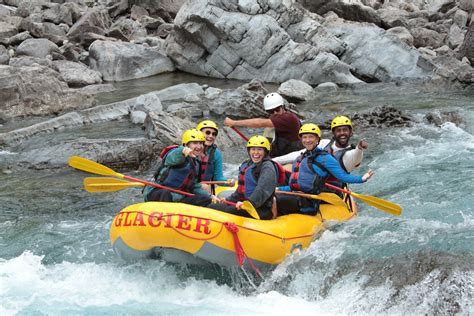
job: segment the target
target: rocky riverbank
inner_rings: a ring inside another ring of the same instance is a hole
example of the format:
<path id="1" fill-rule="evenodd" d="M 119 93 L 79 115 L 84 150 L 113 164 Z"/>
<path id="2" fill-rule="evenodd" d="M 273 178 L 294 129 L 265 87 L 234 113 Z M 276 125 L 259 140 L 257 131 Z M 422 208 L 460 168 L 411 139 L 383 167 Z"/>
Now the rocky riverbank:
<path id="1" fill-rule="evenodd" d="M 387 2 L 371 0 L 353 1 L 244 1 L 195 0 L 191 1 L 111 0 L 88 1 L 46 0 L 0 0 L 0 123 L 8 127 L 11 122 L 36 117 L 35 124 L 25 124 L 19 128 L 4 128 L 0 136 L 0 146 L 3 151 L 19 155 L 0 155 L 6 163 L 0 167 L 7 171 L 17 166 L 41 169 L 64 166 L 69 155 L 80 153 L 99 162 L 130 168 L 147 167 L 161 147 L 175 141 L 181 132 L 203 117 L 221 118 L 230 113 L 235 117 L 262 116 L 261 99 L 268 90 L 263 82 L 280 83 L 278 91 L 293 103 L 310 100 L 316 91 L 373 82 L 423 82 L 435 86 L 447 84 L 468 85 L 474 81 L 474 63 L 473 4 L 471 0 L 422 0 Z M 135 79 L 176 71 L 223 79 L 237 79 L 250 82 L 238 88 L 222 90 L 197 83 L 179 85 L 105 105 L 97 105 L 95 94 L 116 89 L 111 82 Z M 108 122 L 112 120 L 143 124 L 145 132 L 144 138 L 88 140 L 58 144 L 50 150 L 18 151 L 20 143 L 37 135 Z M 404 113 L 385 109 L 358 116 L 365 122 L 391 122 L 403 125 L 410 121 Z M 240 144 L 231 132 L 227 137 L 220 137 L 224 147 Z"/>

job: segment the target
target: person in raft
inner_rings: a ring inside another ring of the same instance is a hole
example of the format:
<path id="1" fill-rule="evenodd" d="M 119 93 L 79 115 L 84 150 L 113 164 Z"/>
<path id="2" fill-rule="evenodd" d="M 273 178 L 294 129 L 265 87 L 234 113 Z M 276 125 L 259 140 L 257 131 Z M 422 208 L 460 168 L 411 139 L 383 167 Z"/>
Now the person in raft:
<path id="1" fill-rule="evenodd" d="M 155 182 L 164 186 L 194 194 L 194 196 L 187 196 L 164 189 L 148 186 L 144 189 L 144 195 L 145 201 L 179 202 L 201 206 L 206 206 L 213 201 L 219 200 L 204 190 L 199 182 L 199 175 L 201 166 L 199 158 L 202 154 L 204 146 L 205 138 L 202 132 L 195 129 L 189 129 L 184 132 L 182 136 L 182 146 L 170 146 L 165 149 L 162 158 L 162 162 L 155 175 Z"/>
<path id="2" fill-rule="evenodd" d="M 272 142 L 272 148 L 269 154 L 270 157 L 277 157 L 303 148 L 303 147 L 298 136 L 298 131 L 301 125 L 299 118 L 293 113 L 289 111 L 285 108 L 285 102 L 282 96 L 277 93 L 269 93 L 264 98 L 263 104 L 264 110 L 271 116 L 268 118 L 255 118 L 240 120 L 234 120 L 226 117 L 224 121 L 224 125 L 231 127 L 264 128 L 275 128 L 275 138 Z"/>
<path id="3" fill-rule="evenodd" d="M 200 181 L 226 181 L 228 186 L 235 186 L 235 179 L 227 179 L 223 174 L 223 162 L 222 153 L 215 143 L 218 133 L 218 126 L 213 120 L 203 120 L 197 125 L 196 129 L 202 132 L 205 138 L 204 148 L 201 157 Z M 211 192 L 209 185 L 202 184 L 202 186 L 206 191 Z"/>
<path id="4" fill-rule="evenodd" d="M 319 148 L 323 149 L 334 156 L 344 170 L 349 173 L 360 166 L 363 156 L 363 151 L 368 148 L 368 144 L 363 138 L 358 142 L 357 146 L 350 144 L 350 139 L 353 135 L 351 120 L 345 116 L 336 116 L 331 123 L 332 139 L 322 139 L 318 145 Z M 282 164 L 293 163 L 306 149 L 302 150 L 293 152 L 283 156 L 273 158 L 274 161 Z M 327 182 L 336 186 L 343 188 L 347 187 L 346 183 L 344 183 L 332 177 L 328 177 Z M 323 191 L 333 192 L 342 195 L 339 191 L 335 191 L 326 187 Z"/>
<path id="5" fill-rule="evenodd" d="M 299 134 L 306 151 L 299 156 L 293 164 L 289 184 L 289 186 L 278 188 L 282 191 L 300 191 L 311 194 L 320 194 L 323 190 L 324 184 L 330 176 L 346 183 L 362 183 L 367 181 L 373 176 L 374 172 L 370 170 L 362 176 L 351 175 L 344 170 L 336 159 L 329 153 L 317 147 L 321 137 L 321 132 L 318 126 L 312 123 L 306 123 L 300 129 Z M 318 214 L 320 201 L 318 200 L 294 196 L 280 195 L 277 190 L 276 198 L 279 215 L 284 215 L 292 213 L 299 213 L 313 215 Z"/>
<path id="6" fill-rule="evenodd" d="M 248 213 L 241 209 L 244 200 L 248 200 L 255 208 L 261 219 L 268 220 L 273 218 L 277 215 L 272 213 L 273 200 L 275 192 L 275 189 L 279 182 L 285 180 L 284 169 L 282 174 L 282 167 L 272 161 L 268 156 L 271 149 L 270 143 L 266 137 L 258 135 L 250 138 L 247 143 L 246 147 L 250 159 L 243 162 L 239 168 L 238 186 L 236 191 L 229 196 L 226 200 L 236 203 L 236 206 L 231 206 L 224 204 L 210 204 L 208 207 L 239 216 L 249 217 Z"/>

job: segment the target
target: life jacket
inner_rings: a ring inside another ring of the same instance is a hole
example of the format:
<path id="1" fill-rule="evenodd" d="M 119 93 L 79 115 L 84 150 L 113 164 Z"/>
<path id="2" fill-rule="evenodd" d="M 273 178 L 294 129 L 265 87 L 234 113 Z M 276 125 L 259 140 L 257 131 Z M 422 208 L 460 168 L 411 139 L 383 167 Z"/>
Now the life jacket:
<path id="1" fill-rule="evenodd" d="M 200 181 L 210 181 L 214 180 L 213 178 L 215 169 L 215 165 L 213 157 L 215 152 L 217 148 L 217 146 L 213 144 L 210 148 L 209 153 L 205 155 L 203 154 L 201 157 Z"/>
<path id="2" fill-rule="evenodd" d="M 351 144 L 350 147 L 341 150 L 335 151 L 333 150 L 332 145 L 334 144 L 334 140 L 331 140 L 324 148 L 325 151 L 334 156 L 339 163 L 343 170 L 349 173 L 346 168 L 343 162 L 343 157 L 347 151 L 351 150 L 355 148 L 355 146 Z M 343 188 L 347 187 L 347 184 L 343 182 L 335 177 L 331 175 L 327 178 L 327 182 L 338 187 Z M 335 190 L 330 190 L 331 193 Z"/>
<path id="3" fill-rule="evenodd" d="M 255 164 L 250 160 L 245 161 L 239 168 L 238 184 L 237 188 L 237 192 L 247 200 L 256 188 L 260 174 L 262 166 L 264 161 L 270 161 L 274 165 L 277 175 L 277 185 L 286 185 L 287 182 L 286 171 L 282 165 L 266 157 L 262 161 L 261 163 Z"/>
<path id="4" fill-rule="evenodd" d="M 166 158 L 170 152 L 178 147 L 177 145 L 172 145 L 163 149 L 159 156 L 162 158 L 162 163 L 155 173 L 154 177 L 156 182 L 165 186 L 178 189 L 187 191 L 193 183 L 193 181 L 199 173 L 200 169 L 200 165 L 199 160 L 191 157 L 186 157 L 185 162 L 179 165 L 173 166 L 165 166 L 165 162 Z"/>
<path id="5" fill-rule="evenodd" d="M 289 184 L 291 189 L 297 191 L 302 191 L 306 193 L 319 194 L 322 190 L 328 176 L 322 176 L 317 173 L 313 168 L 313 164 L 317 165 L 320 169 L 324 171 L 330 176 L 330 173 L 322 164 L 316 161 L 316 158 L 321 155 L 328 155 L 328 153 L 324 151 L 306 151 L 297 158 L 293 164 L 292 171 L 290 178 Z"/>

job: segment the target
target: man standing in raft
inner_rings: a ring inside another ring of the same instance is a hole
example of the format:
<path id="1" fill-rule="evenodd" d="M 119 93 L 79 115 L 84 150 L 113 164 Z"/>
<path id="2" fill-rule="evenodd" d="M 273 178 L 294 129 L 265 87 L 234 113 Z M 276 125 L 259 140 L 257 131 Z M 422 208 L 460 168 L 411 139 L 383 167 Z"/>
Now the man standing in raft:
<path id="1" fill-rule="evenodd" d="M 319 194 L 323 190 L 325 181 L 331 176 L 343 182 L 348 183 L 362 183 L 371 178 L 374 173 L 371 169 L 362 176 L 351 175 L 344 170 L 333 156 L 327 152 L 317 147 L 322 133 L 316 124 L 308 123 L 302 126 L 299 132 L 302 142 L 305 147 L 306 151 L 299 156 L 293 164 L 290 179 L 289 187 L 281 187 L 280 190 L 285 191 L 300 191 L 311 194 Z M 294 196 L 279 195 L 277 191 L 277 202 L 279 215 L 284 215 L 292 213 L 300 213 L 310 215 L 315 215 L 319 210 L 319 201 L 317 200 Z"/>
<path id="2" fill-rule="evenodd" d="M 264 128 L 275 128 L 275 138 L 272 143 L 272 148 L 269 154 L 270 157 L 277 157 L 303 148 L 298 137 L 298 132 L 301 125 L 300 121 L 294 113 L 286 110 L 283 99 L 279 93 L 269 93 L 264 98 L 263 104 L 265 111 L 271 116 L 268 118 L 255 118 L 240 120 L 233 120 L 227 117 L 224 119 L 224 125 L 231 127 Z"/>
<path id="3" fill-rule="evenodd" d="M 208 206 L 214 197 L 202 188 L 199 182 L 199 177 L 201 165 L 199 158 L 203 152 L 205 138 L 202 132 L 195 129 L 189 129 L 182 134 L 182 146 L 170 146 L 165 149 L 162 157 L 163 161 L 155 174 L 155 182 L 164 186 L 195 194 L 194 196 L 187 196 L 164 189 L 148 186 L 144 189 L 144 195 L 145 201 L 179 202 L 202 206 Z"/>
<path id="4" fill-rule="evenodd" d="M 232 206 L 221 204 L 210 204 L 208 207 L 236 215 L 240 216 L 249 217 L 249 214 L 241 209 L 244 200 L 248 200 L 255 208 L 259 215 L 260 219 L 268 220 L 273 218 L 272 207 L 275 189 L 279 181 L 283 181 L 284 177 L 284 170 L 281 174 L 281 168 L 268 157 L 271 147 L 270 143 L 266 137 L 262 136 L 253 136 L 248 141 L 246 145 L 250 159 L 243 162 L 239 168 L 238 186 L 236 191 L 225 200 L 237 203 L 236 206 Z"/>

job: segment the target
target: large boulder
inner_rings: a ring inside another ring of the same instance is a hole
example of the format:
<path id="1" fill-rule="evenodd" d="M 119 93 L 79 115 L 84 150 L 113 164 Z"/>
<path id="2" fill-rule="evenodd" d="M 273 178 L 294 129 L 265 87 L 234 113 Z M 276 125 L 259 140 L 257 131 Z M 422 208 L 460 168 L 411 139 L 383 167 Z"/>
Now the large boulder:
<path id="1" fill-rule="evenodd" d="M 351 74 L 349 66 L 339 60 L 337 56 L 343 53 L 345 48 L 343 43 L 324 29 L 319 22 L 313 19 L 308 11 L 290 1 L 276 0 L 249 1 L 197 0 L 186 2 L 176 16 L 174 33 L 167 37 L 167 53 L 180 70 L 203 76 L 249 80 L 256 78 L 270 82 L 282 82 L 294 78 L 313 84 L 329 81 L 341 83 L 355 83 L 360 81 Z"/>
<path id="2" fill-rule="evenodd" d="M 341 56 L 341 60 L 353 67 L 354 71 L 360 77 L 375 81 L 389 81 L 404 78 L 422 79 L 429 78 L 431 74 L 418 66 L 418 61 L 420 56 L 417 50 L 407 45 L 395 37 L 388 34 L 382 29 L 370 24 L 357 23 L 353 22 L 339 22 L 328 25 L 328 29 L 344 41 L 348 46 L 346 52 Z"/>
<path id="3" fill-rule="evenodd" d="M 170 72 L 174 71 L 174 66 L 171 60 L 157 48 L 152 48 L 142 45 L 124 42 L 113 42 L 96 40 L 89 48 L 89 61 L 91 69 L 95 70 L 101 73 L 104 80 L 111 81 L 121 81 L 146 77 L 166 72 Z"/>
<path id="4" fill-rule="evenodd" d="M 89 107 L 94 101 L 90 95 L 85 95 L 70 89 L 65 82 L 61 80 L 59 74 L 53 70 L 47 67 L 37 65 L 32 67 L 16 67 L 0 65 L 0 101 L 0 119 L 6 119 L 16 117 L 21 117 L 35 115 L 48 115 L 55 114 L 72 109 Z"/>

